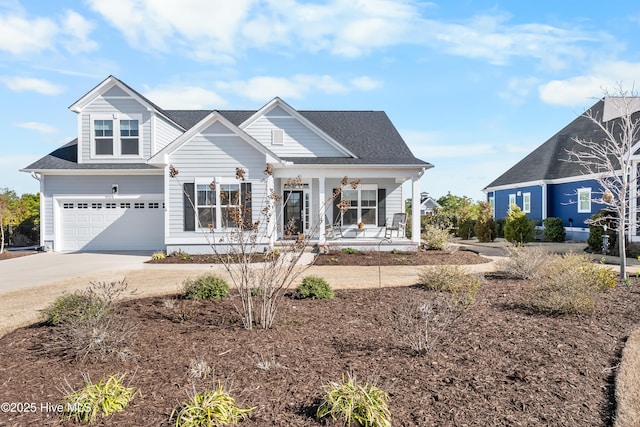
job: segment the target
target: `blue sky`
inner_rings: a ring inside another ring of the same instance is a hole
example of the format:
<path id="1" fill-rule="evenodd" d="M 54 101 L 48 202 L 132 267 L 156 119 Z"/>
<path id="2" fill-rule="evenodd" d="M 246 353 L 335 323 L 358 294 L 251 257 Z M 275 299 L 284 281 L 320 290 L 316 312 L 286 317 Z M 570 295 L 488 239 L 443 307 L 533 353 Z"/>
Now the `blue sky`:
<path id="1" fill-rule="evenodd" d="M 640 4 L 634 1 L 598 2 L 572 1 L 482 1 L 338 0 L 316 1 L 280 0 L 140 0 L 30 1 L 0 0 L 0 188 L 9 187 L 21 193 L 38 191 L 38 182 L 19 170 L 77 135 L 76 115 L 67 108 L 111 73 L 165 109 L 257 109 L 278 95 L 296 109 L 385 110 L 417 157 L 436 165 L 423 177 L 422 188 L 438 198 L 449 192 L 482 200 L 482 188 L 592 105 L 605 89 L 613 90 L 618 83 L 629 89 L 640 80 Z"/>

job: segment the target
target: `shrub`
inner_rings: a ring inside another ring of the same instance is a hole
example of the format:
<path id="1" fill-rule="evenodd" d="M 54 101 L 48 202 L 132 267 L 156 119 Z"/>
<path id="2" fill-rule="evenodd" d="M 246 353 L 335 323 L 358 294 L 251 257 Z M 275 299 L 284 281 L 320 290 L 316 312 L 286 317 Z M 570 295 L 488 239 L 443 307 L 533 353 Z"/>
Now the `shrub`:
<path id="1" fill-rule="evenodd" d="M 607 210 L 602 210 L 591 216 L 589 226 L 589 236 L 587 242 L 590 251 L 600 253 L 602 252 L 602 237 L 605 232 L 604 231 L 603 225 L 607 225 L 608 228 L 607 233 L 609 236 L 609 246 L 610 250 L 616 247 L 617 239 L 617 234 L 614 229 L 616 226 L 615 213 Z M 609 217 L 608 220 L 604 218 Z"/>
<path id="2" fill-rule="evenodd" d="M 122 382 L 125 375 L 119 377 L 115 376 L 111 376 L 107 379 L 102 379 L 96 384 L 92 384 L 86 375 L 84 387 L 65 396 L 64 416 L 77 422 L 92 423 L 96 421 L 99 416 L 103 417 L 107 417 L 113 413 L 123 411 L 134 396 L 136 392 L 134 388 L 124 386 Z"/>
<path id="3" fill-rule="evenodd" d="M 306 276 L 298 287 L 295 292 L 295 297 L 303 299 L 307 298 L 316 299 L 330 299 L 334 297 L 334 292 L 330 286 L 323 278 L 316 276 Z"/>
<path id="4" fill-rule="evenodd" d="M 440 267 L 426 269 L 419 273 L 419 284 L 426 289 L 431 290 L 450 292 L 452 295 L 452 301 L 454 305 L 459 305 L 466 307 L 473 304 L 479 288 L 481 284 L 481 280 L 478 276 L 467 274 L 460 266 L 438 266 Z"/>
<path id="5" fill-rule="evenodd" d="M 355 378 L 350 375 L 347 380 L 343 374 L 341 382 L 333 382 L 329 383 L 321 404 L 317 411 L 317 417 L 322 418 L 329 415 L 335 420 L 340 418 L 348 425 L 353 424 L 364 427 L 391 427 L 391 415 L 387 404 L 388 394 L 375 386 L 367 384 L 361 385 L 357 383 Z"/>
<path id="6" fill-rule="evenodd" d="M 229 295 L 229 285 L 224 279 L 216 275 L 205 275 L 193 280 L 187 280 L 184 284 L 184 294 L 185 298 L 194 300 L 213 299 L 220 299 Z"/>
<path id="7" fill-rule="evenodd" d="M 503 218 L 494 221 L 494 234 L 495 238 L 503 238 L 505 237 L 504 232 L 504 228 L 506 220 Z"/>
<path id="8" fill-rule="evenodd" d="M 217 389 L 196 393 L 193 398 L 172 411 L 171 420 L 175 419 L 175 427 L 220 426 L 234 424 L 245 418 L 254 408 L 241 409 L 237 405 L 235 399 L 223 390 L 222 386 L 219 381 Z"/>
<path id="9" fill-rule="evenodd" d="M 531 303 L 534 308 L 542 312 L 557 314 L 592 314 L 595 307 L 596 296 L 598 292 L 614 287 L 616 283 L 615 273 L 606 267 L 595 264 L 586 256 L 569 253 L 562 256 L 554 256 L 552 262 L 548 263 L 545 269 L 545 277 L 542 285 L 532 292 Z"/>
<path id="10" fill-rule="evenodd" d="M 425 225 L 425 229 L 422 235 L 422 242 L 430 249 L 441 250 L 445 247 L 446 243 L 450 242 L 451 238 L 448 229 L 443 229 L 433 225 Z"/>
<path id="11" fill-rule="evenodd" d="M 359 253 L 359 250 L 354 248 L 346 247 L 341 249 L 341 252 L 347 254 L 354 254 Z"/>
<path id="12" fill-rule="evenodd" d="M 43 310 L 44 322 L 49 325 L 56 326 L 64 324 L 70 324 L 85 323 L 93 321 L 105 315 L 109 309 L 108 304 L 96 295 L 86 291 L 77 291 L 73 293 L 61 296 Z"/>
<path id="13" fill-rule="evenodd" d="M 493 241 L 495 239 L 493 214 L 490 202 L 479 202 L 479 211 L 477 219 L 474 226 L 474 232 L 479 241 L 484 243 Z"/>
<path id="14" fill-rule="evenodd" d="M 501 271 L 515 278 L 522 279 L 535 279 L 545 276 L 544 268 L 555 256 L 547 252 L 539 246 L 532 246 L 530 247 L 514 247 L 508 248 L 509 252 L 509 257 L 499 259 L 496 263 L 496 267 Z"/>
<path id="15" fill-rule="evenodd" d="M 470 218 L 466 218 L 458 221 L 458 227 L 456 232 L 456 236 L 466 240 L 470 239 L 475 236 L 474 231 L 476 221 Z"/>
<path id="16" fill-rule="evenodd" d="M 166 253 L 163 251 L 159 251 L 154 253 L 153 253 L 151 257 L 152 260 L 158 260 L 165 259 L 166 257 Z"/>
<path id="17" fill-rule="evenodd" d="M 440 229 L 449 229 L 452 227 L 452 223 L 451 219 L 447 216 L 443 209 L 435 207 L 432 212 L 426 214 L 421 216 L 421 229 L 424 233 L 426 225 L 431 225 L 436 227 Z"/>
<path id="18" fill-rule="evenodd" d="M 554 242 L 564 242 L 566 234 L 562 218 L 549 217 L 544 219 L 543 222 L 544 229 L 543 234 L 544 240 Z"/>
<path id="19" fill-rule="evenodd" d="M 504 229 L 504 233 L 506 240 L 512 243 L 523 244 L 533 241 L 535 237 L 535 226 L 526 216 L 517 205 L 513 204 L 508 211 Z"/>

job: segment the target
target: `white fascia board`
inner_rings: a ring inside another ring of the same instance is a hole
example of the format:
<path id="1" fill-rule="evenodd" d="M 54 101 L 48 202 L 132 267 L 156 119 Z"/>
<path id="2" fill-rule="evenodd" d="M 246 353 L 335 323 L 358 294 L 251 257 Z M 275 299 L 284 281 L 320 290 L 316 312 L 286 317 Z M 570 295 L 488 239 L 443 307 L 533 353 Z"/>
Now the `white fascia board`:
<path id="1" fill-rule="evenodd" d="M 201 121 L 186 132 L 177 138 L 149 159 L 147 163 L 151 165 L 166 165 L 169 161 L 169 156 L 179 149 L 196 135 L 214 123 L 219 122 L 232 131 L 232 134 L 240 137 L 251 146 L 266 156 L 274 162 L 282 163 L 277 155 L 257 141 L 241 129 L 236 126 L 217 111 L 216 110 L 204 117 Z"/>
<path id="2" fill-rule="evenodd" d="M 486 193 L 488 192 L 497 191 L 522 187 L 538 185 L 561 184 L 566 183 L 577 182 L 594 179 L 596 180 L 604 176 L 606 174 L 586 174 L 577 176 L 554 179 L 523 182 L 503 185 L 491 187 L 485 187 L 482 191 Z M 617 171 L 617 174 L 620 174 L 620 171 Z"/>
<path id="3" fill-rule="evenodd" d="M 149 170 L 151 169 L 21 169 L 20 172 L 39 173 L 42 175 L 69 175 L 80 176 L 84 175 L 88 176 L 105 175 L 116 175 L 120 176 L 125 175 L 162 175 L 164 171 L 163 169 Z"/>
<path id="4" fill-rule="evenodd" d="M 116 86 L 145 107 L 147 111 L 159 114 L 180 129 L 184 130 L 184 128 L 169 117 L 157 109 L 138 94 L 132 90 L 113 76 L 109 76 L 109 77 L 69 107 L 70 110 L 78 113 L 82 112 L 84 108 L 99 96 L 106 92 L 113 87 Z"/>
<path id="5" fill-rule="evenodd" d="M 357 156 L 337 141 L 328 135 L 323 131 L 303 116 L 296 110 L 280 98 L 277 96 L 246 120 L 238 126 L 244 130 L 269 111 L 277 106 L 281 107 L 286 111 L 294 118 L 298 120 L 305 126 L 330 145 L 348 157 L 354 158 L 358 158 Z"/>
<path id="6" fill-rule="evenodd" d="M 415 176 L 420 178 L 425 168 L 401 166 L 391 166 L 383 168 L 377 167 L 370 165 L 344 165 L 340 166 L 336 165 L 330 165 L 330 167 L 325 165 L 294 165 L 290 167 L 278 168 L 274 168 L 274 178 L 289 178 L 299 176 L 306 178 L 343 178 L 345 175 L 354 178 L 394 178 L 399 179 L 403 182 Z"/>

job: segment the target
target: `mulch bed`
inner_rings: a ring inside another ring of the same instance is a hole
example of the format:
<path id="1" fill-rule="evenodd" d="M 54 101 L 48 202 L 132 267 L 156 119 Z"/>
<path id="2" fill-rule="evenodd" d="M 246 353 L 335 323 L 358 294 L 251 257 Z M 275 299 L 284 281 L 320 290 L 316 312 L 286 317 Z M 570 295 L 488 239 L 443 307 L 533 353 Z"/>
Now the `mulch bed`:
<path id="1" fill-rule="evenodd" d="M 38 252 L 24 251 L 15 251 L 17 252 L 11 251 L 6 251 L 6 250 L 1 254 L 0 255 L 0 260 L 11 259 L 24 256 L 36 254 Z"/>
<path id="2" fill-rule="evenodd" d="M 347 265 L 376 266 L 381 265 L 385 266 L 404 265 L 463 265 L 489 263 L 490 260 L 481 256 L 474 252 L 470 251 L 462 250 L 451 253 L 435 250 L 421 251 L 360 251 L 353 253 L 347 253 L 340 251 L 332 251 L 325 254 L 319 254 L 315 261 L 315 265 Z"/>
<path id="3" fill-rule="evenodd" d="M 593 316 L 547 316 L 526 309 L 526 294 L 536 283 L 509 279 L 488 274 L 474 304 L 441 330 L 441 339 L 430 354 L 417 355 L 409 349 L 392 327 L 391 312 L 405 301 L 441 301 L 444 295 L 414 287 L 337 291 L 334 300 L 283 300 L 274 330 L 244 330 L 230 299 L 208 302 L 175 300 L 173 308 L 161 297 L 126 301 L 118 306 L 119 317 L 139 329 L 129 348 L 136 354 L 127 361 L 86 359 L 78 361 L 39 351 L 56 336 L 52 328 L 38 325 L 14 331 L 0 339 L 0 383 L 3 402 L 36 402 L 37 413 L 0 413 L 0 426 L 75 425 L 40 410 L 40 404 L 60 402 L 65 379 L 75 388 L 82 384 L 81 373 L 88 373 L 94 382 L 106 375 L 127 373 L 127 380 L 141 391 L 126 410 L 96 424 L 103 426 L 169 426 L 169 415 L 174 407 L 196 389 L 213 388 L 219 379 L 228 386 L 240 405 L 256 407 L 242 426 L 338 426 L 337 422 L 317 421 L 313 416 L 325 383 L 340 380 L 343 373 L 354 373 L 360 380 L 372 380 L 390 394 L 389 404 L 395 426 L 533 425 L 572 426 L 610 426 L 614 412 L 614 377 L 625 338 L 640 321 L 640 293 L 636 279 L 631 286 L 620 285 L 601 295 Z M 204 359 L 214 370 L 208 379 L 192 379 L 189 375 L 190 362 Z M 266 361 L 272 364 L 271 370 L 263 369 Z"/>

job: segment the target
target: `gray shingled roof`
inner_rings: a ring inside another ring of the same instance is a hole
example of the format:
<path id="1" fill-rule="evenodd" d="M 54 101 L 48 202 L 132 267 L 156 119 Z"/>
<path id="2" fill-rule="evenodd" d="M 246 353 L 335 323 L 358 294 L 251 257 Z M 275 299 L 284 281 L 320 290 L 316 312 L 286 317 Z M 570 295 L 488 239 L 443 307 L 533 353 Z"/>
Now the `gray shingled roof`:
<path id="1" fill-rule="evenodd" d="M 146 169 L 151 170 L 159 168 L 143 163 L 107 163 L 77 164 L 77 138 L 59 148 L 23 169 L 24 171 L 51 170 L 66 170 L 70 169 L 81 170 L 129 170 L 133 169 L 138 170 L 142 170 Z"/>
<path id="2" fill-rule="evenodd" d="M 358 159 L 342 158 L 292 158 L 286 159 L 295 163 L 318 164 L 395 164 L 420 165 L 428 167 L 433 165 L 415 158 L 385 112 L 381 111 L 297 111 L 304 117 L 358 157 Z M 166 114 L 174 121 L 187 129 L 191 128 L 214 110 L 165 110 Z M 223 116 L 238 127 L 257 111 L 243 110 L 216 110 Z"/>
<path id="3" fill-rule="evenodd" d="M 384 111 L 298 111 L 304 117 L 358 157 L 357 159 L 349 158 L 290 158 L 284 159 L 300 164 L 341 164 L 410 165 L 432 167 L 428 162 L 415 158 Z M 25 168 L 25 170 L 70 169 L 154 169 L 154 167 L 144 164 L 119 163 L 77 164 L 77 139 L 70 142 Z M 249 110 L 160 110 L 166 116 L 187 130 L 194 126 L 210 113 L 217 111 L 231 122 L 237 126 L 257 112 Z"/>
<path id="4" fill-rule="evenodd" d="M 488 185 L 485 189 L 501 186 L 543 180 L 549 180 L 581 176 L 584 172 L 581 165 L 575 162 L 568 162 L 569 156 L 567 152 L 575 148 L 573 138 L 598 140 L 602 138 L 602 134 L 591 120 L 582 114 L 499 177 Z M 588 110 L 598 117 L 602 117 L 605 102 L 601 99 Z"/>

